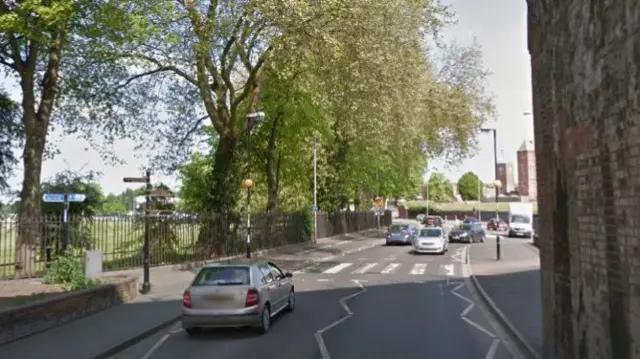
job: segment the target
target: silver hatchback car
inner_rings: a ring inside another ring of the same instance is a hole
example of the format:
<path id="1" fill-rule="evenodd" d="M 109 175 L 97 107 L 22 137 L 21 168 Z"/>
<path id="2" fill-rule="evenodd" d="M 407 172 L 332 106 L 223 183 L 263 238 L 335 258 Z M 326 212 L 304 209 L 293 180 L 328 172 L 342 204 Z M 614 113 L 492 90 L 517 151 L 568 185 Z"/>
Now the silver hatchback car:
<path id="1" fill-rule="evenodd" d="M 270 328 L 271 318 L 284 310 L 293 311 L 295 307 L 295 291 L 291 273 L 285 272 L 274 263 L 266 261 L 250 261 L 252 262 L 220 263 L 208 265 L 200 270 L 191 284 L 183 294 L 182 326 L 187 334 L 194 335 L 204 328 L 245 327 L 257 327 L 261 333 L 266 333 Z"/>

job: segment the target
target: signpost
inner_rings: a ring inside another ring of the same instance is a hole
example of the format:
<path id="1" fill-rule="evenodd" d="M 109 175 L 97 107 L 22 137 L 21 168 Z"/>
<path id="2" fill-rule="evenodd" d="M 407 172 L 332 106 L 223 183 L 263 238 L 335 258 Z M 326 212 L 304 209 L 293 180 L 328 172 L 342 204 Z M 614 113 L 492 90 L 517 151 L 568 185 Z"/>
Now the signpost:
<path id="1" fill-rule="evenodd" d="M 151 285 L 150 282 L 150 260 L 149 256 L 150 244 L 150 221 L 149 217 L 150 211 L 152 186 L 151 185 L 151 172 L 147 170 L 144 177 L 127 177 L 123 178 L 123 183 L 145 183 L 146 194 L 145 197 L 145 219 L 144 234 L 143 257 L 143 282 L 141 290 L 142 295 L 150 292 Z"/>
<path id="2" fill-rule="evenodd" d="M 68 225 L 70 202 L 84 202 L 86 199 L 86 195 L 83 193 L 44 193 L 42 196 L 42 200 L 46 203 L 64 203 L 63 212 L 63 241 L 61 247 L 61 252 L 63 253 L 67 251 L 69 240 L 69 230 Z M 50 249 L 47 249 L 47 262 L 50 258 Z"/>
<path id="3" fill-rule="evenodd" d="M 172 197 L 175 195 L 171 191 L 163 189 L 157 189 L 149 191 L 149 196 L 152 197 Z"/>

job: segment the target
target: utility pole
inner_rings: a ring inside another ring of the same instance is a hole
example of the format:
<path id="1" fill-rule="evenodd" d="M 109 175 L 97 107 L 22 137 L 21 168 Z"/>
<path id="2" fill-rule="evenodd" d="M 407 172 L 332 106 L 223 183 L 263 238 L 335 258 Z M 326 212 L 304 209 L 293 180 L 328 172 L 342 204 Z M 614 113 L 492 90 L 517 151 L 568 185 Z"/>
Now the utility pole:
<path id="1" fill-rule="evenodd" d="M 314 243 L 318 242 L 317 241 L 317 214 L 318 210 L 317 197 L 317 159 L 318 141 L 318 137 L 314 135 L 313 163 L 314 173 L 314 202 L 313 206 L 314 220 Z"/>

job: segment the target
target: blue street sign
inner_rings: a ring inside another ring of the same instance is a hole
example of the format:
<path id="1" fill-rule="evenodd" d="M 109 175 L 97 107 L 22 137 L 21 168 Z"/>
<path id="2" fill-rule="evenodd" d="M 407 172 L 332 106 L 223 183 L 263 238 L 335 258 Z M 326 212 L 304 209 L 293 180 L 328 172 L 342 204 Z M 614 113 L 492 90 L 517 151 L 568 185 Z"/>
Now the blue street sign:
<path id="1" fill-rule="evenodd" d="M 317 212 L 318 210 L 318 209 L 317 205 L 313 205 L 312 210 L 314 211 L 312 212 Z"/>
<path id="2" fill-rule="evenodd" d="M 84 202 L 86 198 L 86 195 L 82 193 L 70 193 L 68 197 L 69 202 Z"/>
<path id="3" fill-rule="evenodd" d="M 51 203 L 64 203 L 65 199 L 65 195 L 60 193 L 45 193 L 42 195 L 42 199 L 44 202 Z"/>
<path id="4" fill-rule="evenodd" d="M 383 209 L 381 208 L 376 208 L 376 214 L 380 216 L 383 215 Z"/>

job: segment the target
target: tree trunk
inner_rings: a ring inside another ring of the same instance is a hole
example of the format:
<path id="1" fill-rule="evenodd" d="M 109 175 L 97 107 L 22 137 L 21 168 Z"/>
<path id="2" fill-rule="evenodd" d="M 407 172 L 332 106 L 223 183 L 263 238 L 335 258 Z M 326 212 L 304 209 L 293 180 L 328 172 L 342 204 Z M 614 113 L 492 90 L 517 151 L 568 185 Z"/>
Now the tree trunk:
<path id="1" fill-rule="evenodd" d="M 203 252 L 205 259 L 214 256 L 220 256 L 237 254 L 240 249 L 236 239 L 236 228 L 240 219 L 236 211 L 236 206 L 239 202 L 240 186 L 236 154 L 237 138 L 234 132 L 230 132 L 221 137 L 218 146 L 214 155 L 213 185 L 209 194 L 209 213 L 202 213 L 200 232 L 197 245 Z"/>
<path id="2" fill-rule="evenodd" d="M 279 152 L 277 155 L 276 143 L 279 118 L 277 116 L 273 121 L 271 132 L 268 143 L 267 154 L 267 164 L 266 168 L 267 174 L 267 192 L 268 190 L 267 206 L 266 211 L 270 213 L 277 211 L 279 190 L 279 180 L 280 164 L 281 158 Z"/>
<path id="3" fill-rule="evenodd" d="M 15 249 L 15 263 L 16 277 L 33 277 L 36 273 L 36 265 L 37 247 L 40 242 L 41 206 L 41 181 L 42 159 L 44 151 L 49 120 L 49 116 L 39 116 L 35 112 L 35 99 L 33 95 L 33 90 L 29 90 L 29 83 L 23 83 L 23 99 L 22 104 L 23 116 L 22 120 L 25 127 L 25 143 L 23 153 L 24 176 L 20 198 L 21 202 L 19 209 L 20 227 L 18 242 Z"/>
<path id="4" fill-rule="evenodd" d="M 212 187 L 210 195 L 210 209 L 216 212 L 226 213 L 234 210 L 239 201 L 239 189 L 241 184 L 239 180 L 236 153 L 237 141 L 237 137 L 235 133 L 229 133 L 221 135 L 218 147 L 214 155 L 214 162 Z"/>

